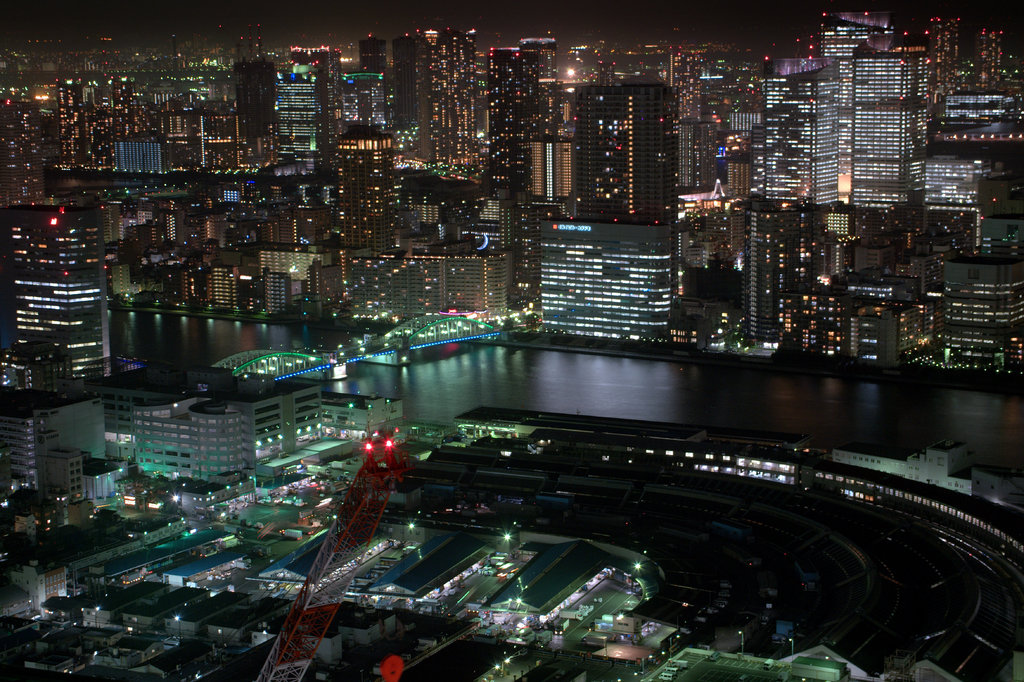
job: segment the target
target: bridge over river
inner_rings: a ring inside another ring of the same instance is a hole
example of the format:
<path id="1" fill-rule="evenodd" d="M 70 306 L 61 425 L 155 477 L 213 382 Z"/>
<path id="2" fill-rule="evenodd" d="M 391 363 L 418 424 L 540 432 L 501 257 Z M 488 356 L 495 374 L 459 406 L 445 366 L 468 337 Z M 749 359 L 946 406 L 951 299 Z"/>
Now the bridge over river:
<path id="1" fill-rule="evenodd" d="M 490 324 L 464 316 L 432 314 L 406 320 L 387 332 L 334 350 L 289 351 L 265 349 L 248 350 L 233 354 L 215 363 L 216 367 L 231 369 L 234 375 L 258 374 L 269 375 L 279 380 L 300 376 L 325 379 L 345 378 L 347 366 L 356 362 L 370 361 L 401 365 L 408 363 L 412 351 L 431 346 L 472 341 L 497 336 L 500 332 Z"/>

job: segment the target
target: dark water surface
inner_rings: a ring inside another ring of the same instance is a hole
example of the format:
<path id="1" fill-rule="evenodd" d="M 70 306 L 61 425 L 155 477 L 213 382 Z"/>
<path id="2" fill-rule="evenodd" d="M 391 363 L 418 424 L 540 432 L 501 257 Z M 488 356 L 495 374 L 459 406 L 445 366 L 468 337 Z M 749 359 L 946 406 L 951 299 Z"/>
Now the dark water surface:
<path id="1" fill-rule="evenodd" d="M 415 351 L 414 364 L 404 367 L 360 363 L 350 367 L 348 380 L 334 382 L 334 390 L 402 397 L 407 417 L 442 422 L 479 404 L 698 424 L 721 425 L 812 434 L 814 447 L 830 447 L 854 440 L 918 447 L 947 438 L 965 441 L 986 462 L 1024 467 L 1024 400 L 1021 396 L 783 373 L 744 368 L 685 364 L 528 349 L 520 350 L 494 346 L 449 345 Z M 259 348 L 285 349 L 335 347 L 350 340 L 347 333 L 301 326 L 200 319 L 157 314 L 116 311 L 110 313 L 111 345 L 113 354 L 163 360 L 177 365 L 210 364 L 237 351 Z"/>

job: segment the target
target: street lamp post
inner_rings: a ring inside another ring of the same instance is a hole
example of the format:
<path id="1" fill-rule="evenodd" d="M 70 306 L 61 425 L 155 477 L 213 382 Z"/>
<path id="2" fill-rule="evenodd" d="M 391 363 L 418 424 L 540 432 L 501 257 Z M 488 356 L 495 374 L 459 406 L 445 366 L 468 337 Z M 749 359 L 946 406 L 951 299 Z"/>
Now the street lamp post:
<path id="1" fill-rule="evenodd" d="M 791 659 L 795 654 L 794 650 L 795 648 L 795 644 L 794 639 L 793 637 L 789 637 L 789 641 L 791 650 Z"/>
<path id="2" fill-rule="evenodd" d="M 744 655 L 745 637 L 743 630 L 739 630 L 738 633 L 740 637 L 740 655 L 742 656 Z"/>

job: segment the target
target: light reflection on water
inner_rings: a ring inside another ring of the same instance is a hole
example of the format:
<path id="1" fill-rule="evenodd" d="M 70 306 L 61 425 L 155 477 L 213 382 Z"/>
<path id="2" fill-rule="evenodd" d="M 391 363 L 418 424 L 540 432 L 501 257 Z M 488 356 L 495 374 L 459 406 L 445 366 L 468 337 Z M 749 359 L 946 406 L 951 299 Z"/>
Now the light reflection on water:
<path id="1" fill-rule="evenodd" d="M 361 363 L 351 366 L 348 379 L 332 384 L 335 390 L 403 397 L 407 417 L 444 422 L 461 412 L 483 405 L 759 429 L 813 434 L 813 445 L 827 447 L 857 440 L 917 448 L 947 438 L 966 441 L 985 461 L 1024 467 L 1020 444 L 1024 442 L 1024 403 L 1020 396 L 769 372 L 754 369 L 692 365 L 551 351 L 515 350 L 501 347 L 445 345 L 416 351 L 415 364 L 405 367 Z M 336 347 L 349 339 L 346 333 L 291 326 L 117 312 L 111 314 L 111 343 L 114 354 L 162 359 L 181 366 L 214 362 L 237 351 L 257 348 L 292 349 L 307 347 Z"/>

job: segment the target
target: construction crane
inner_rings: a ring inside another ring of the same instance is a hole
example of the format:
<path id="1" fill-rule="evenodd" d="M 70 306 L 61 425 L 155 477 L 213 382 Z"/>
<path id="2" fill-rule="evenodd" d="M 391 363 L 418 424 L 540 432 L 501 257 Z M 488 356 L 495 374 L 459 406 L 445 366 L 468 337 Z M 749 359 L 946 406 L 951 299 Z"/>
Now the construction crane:
<path id="1" fill-rule="evenodd" d="M 396 482 L 411 468 L 406 453 L 389 438 L 375 438 L 365 443 L 363 452 L 364 460 L 345 496 L 326 535 L 303 585 L 297 595 L 258 678 L 258 682 L 300 682 L 340 605 L 354 567 L 348 565 L 372 539 Z"/>

